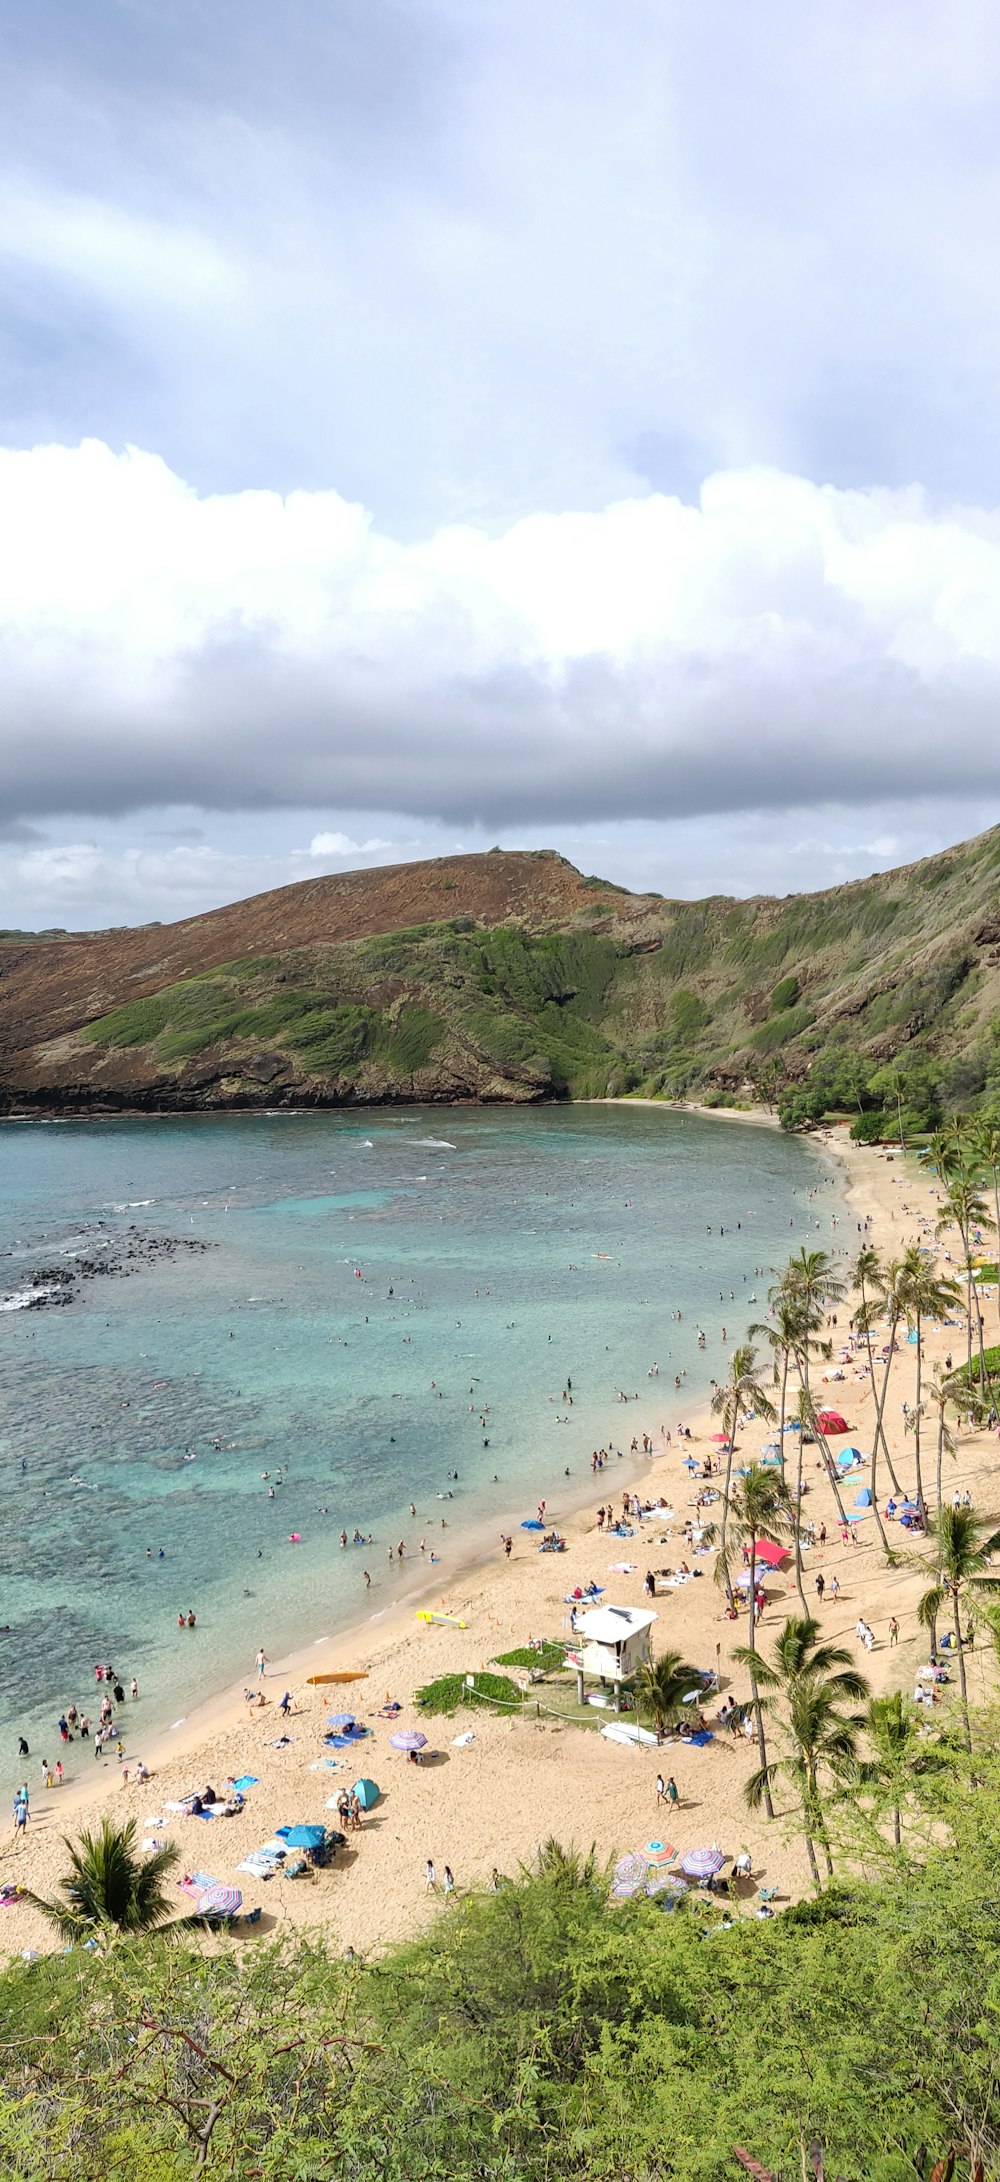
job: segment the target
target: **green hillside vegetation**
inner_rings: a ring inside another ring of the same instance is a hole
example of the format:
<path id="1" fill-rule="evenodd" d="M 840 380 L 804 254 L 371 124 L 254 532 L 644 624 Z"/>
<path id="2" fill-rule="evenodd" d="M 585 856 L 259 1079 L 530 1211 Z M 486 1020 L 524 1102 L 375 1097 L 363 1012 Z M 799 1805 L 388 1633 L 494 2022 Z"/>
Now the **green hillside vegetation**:
<path id="1" fill-rule="evenodd" d="M 262 1054 L 276 1055 L 286 1078 L 330 1099 L 403 1096 L 584 1097 L 634 1092 L 653 1098 L 776 1104 L 788 1126 L 806 1126 L 830 1110 L 876 1117 L 866 1128 L 928 1129 L 953 1110 L 1000 1110 L 1000 835 L 997 830 L 918 865 L 814 895 L 775 900 L 675 902 L 608 891 L 575 911 L 564 928 L 531 927 L 529 916 L 487 927 L 462 914 L 370 937 L 243 957 L 107 1012 L 79 1029 L 75 1050 L 111 1084 L 137 1065 L 177 1088 L 252 1073 Z"/>
<path id="2" fill-rule="evenodd" d="M 946 1764 L 913 1766 L 879 1786 L 876 1767 L 830 1808 L 837 1879 L 816 1897 L 759 1922 L 755 1892 L 729 1906 L 692 1893 L 669 1915 L 644 1895 L 616 1904 L 592 1856 L 547 1842 L 529 1871 L 512 1872 L 492 1891 L 457 1897 L 424 1937 L 367 1962 L 345 1954 L 333 1936 L 122 1938 L 105 1948 L 16 1963 L 0 1976 L 0 2169 L 11 2182 L 233 2182 L 709 2182 L 738 2182 L 737 2147 L 785 2179 L 814 2173 L 807 2147 L 824 2146 L 827 2174 L 862 2182 L 928 2182 L 936 2159 L 953 2150 L 955 2179 L 1000 2175 L 1000 2071 L 997 2064 L 1000 1820 L 996 1719 L 977 1721 L 975 1771 L 959 1745 L 940 1746 Z M 323 1876 L 324 1910 L 336 1929 L 338 1895 L 353 1884 L 349 1867 Z M 894 1849 L 890 1804 L 904 1802 L 902 1845 Z"/>

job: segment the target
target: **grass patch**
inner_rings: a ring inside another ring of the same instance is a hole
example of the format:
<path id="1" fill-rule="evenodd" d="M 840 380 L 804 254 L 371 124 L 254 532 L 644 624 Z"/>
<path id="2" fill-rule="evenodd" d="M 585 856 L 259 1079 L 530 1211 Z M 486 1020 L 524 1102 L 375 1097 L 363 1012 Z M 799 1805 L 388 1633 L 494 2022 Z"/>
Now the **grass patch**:
<path id="1" fill-rule="evenodd" d="M 429 1715 L 451 1717 L 460 1707 L 495 1706 L 503 1710 L 519 1710 L 523 1704 L 522 1694 L 510 1677 L 479 1670 L 475 1675 L 473 1690 L 467 1687 L 465 1674 L 454 1674 L 441 1677 L 416 1692 L 415 1701 L 418 1710 Z"/>
<path id="2" fill-rule="evenodd" d="M 503 1655 L 498 1655 L 494 1663 L 502 1667 L 513 1667 L 549 1673 L 563 1667 L 565 1663 L 565 1646 L 551 1640 L 538 1647 L 525 1646 L 516 1648 Z"/>

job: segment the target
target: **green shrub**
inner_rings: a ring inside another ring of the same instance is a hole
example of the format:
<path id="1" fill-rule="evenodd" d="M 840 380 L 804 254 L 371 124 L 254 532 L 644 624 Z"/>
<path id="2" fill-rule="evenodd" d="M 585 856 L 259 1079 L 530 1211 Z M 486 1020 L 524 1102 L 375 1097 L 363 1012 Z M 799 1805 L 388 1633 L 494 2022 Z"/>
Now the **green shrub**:
<path id="1" fill-rule="evenodd" d="M 795 1005 L 799 1001 L 801 989 L 798 977 L 793 974 L 784 978 L 773 988 L 771 996 L 772 1012 L 779 1013 Z"/>
<path id="2" fill-rule="evenodd" d="M 523 1703 L 522 1694 L 510 1677 L 479 1670 L 475 1673 L 473 1689 L 468 1688 L 465 1673 L 444 1676 L 416 1691 L 415 1704 L 422 1713 L 440 1716 L 452 1716 L 460 1706 L 494 1705 L 503 1710 L 519 1709 Z"/>
<path id="3" fill-rule="evenodd" d="M 864 1145 L 869 1145 L 883 1141 L 886 1137 L 889 1126 L 885 1112 L 869 1111 L 857 1115 L 851 1125 L 850 1136 L 853 1142 Z"/>
<path id="4" fill-rule="evenodd" d="M 494 1663 L 499 1666 L 535 1670 L 549 1673 L 562 1667 L 565 1663 L 565 1647 L 556 1641 L 548 1641 L 537 1647 L 525 1646 L 516 1648 L 504 1655 L 498 1655 Z"/>

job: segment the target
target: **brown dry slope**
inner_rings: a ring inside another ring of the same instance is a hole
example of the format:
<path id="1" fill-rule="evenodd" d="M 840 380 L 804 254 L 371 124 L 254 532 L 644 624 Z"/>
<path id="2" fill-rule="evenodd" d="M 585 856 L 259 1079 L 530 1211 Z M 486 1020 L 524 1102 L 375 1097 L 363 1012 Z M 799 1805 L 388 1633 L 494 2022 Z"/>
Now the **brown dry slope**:
<path id="1" fill-rule="evenodd" d="M 1000 1112 L 1000 828 L 914 865 L 811 895 L 741 901 L 719 895 L 695 902 L 636 895 L 580 873 L 554 852 L 492 852 L 308 881 L 171 926 L 0 942 L 0 1104 L 77 1111 L 361 1103 L 383 1100 L 528 1099 L 601 1095 L 634 1087 L 659 1096 L 787 1090 L 786 1113 L 899 1102 L 918 1118 L 973 1102 Z"/>
<path id="2" fill-rule="evenodd" d="M 291 885 L 167 926 L 120 928 L 56 938 L 13 938 L 0 946 L 0 1092 L 11 1103 L 120 1107 L 124 1103 L 182 1105 L 256 1102 L 244 1079 L 243 1054 L 228 1072 L 214 1055 L 199 1074 L 222 1095 L 208 1100 L 197 1070 L 165 1073 L 132 1046 L 125 1064 L 79 1040 L 86 1026 L 116 1011 L 231 964 L 280 957 L 316 982 L 318 950 L 336 949 L 376 936 L 465 918 L 484 928 L 510 927 L 534 934 L 566 928 L 583 915 L 607 923 L 648 919 L 657 903 L 584 876 L 555 852 L 497 851 L 328 876 Z M 485 1055 L 483 1066 L 422 1086 L 398 1084 L 396 1095 L 517 1096 Z M 254 1080 L 257 1100 L 317 1096 L 318 1085 L 294 1069 L 278 1084 L 270 1062 Z M 370 1095 L 382 1095 L 374 1078 L 363 1087 Z M 335 1079 L 325 1085 L 326 1095 L 339 1095 Z"/>

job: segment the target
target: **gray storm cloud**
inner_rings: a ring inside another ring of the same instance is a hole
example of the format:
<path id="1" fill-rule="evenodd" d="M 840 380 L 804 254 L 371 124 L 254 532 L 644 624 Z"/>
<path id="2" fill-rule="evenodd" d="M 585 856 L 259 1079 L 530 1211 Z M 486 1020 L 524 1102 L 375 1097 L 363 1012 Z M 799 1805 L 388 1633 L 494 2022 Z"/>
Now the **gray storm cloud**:
<path id="1" fill-rule="evenodd" d="M 0 584 L 5 604 L 2 667 L 8 722 L 1 815 L 8 824 L 69 812 L 111 815 L 165 804 L 251 810 L 285 806 L 404 810 L 428 819 L 486 826 L 788 808 L 847 796 L 857 802 L 1000 785 L 1000 514 L 982 509 L 935 510 L 919 493 L 842 492 L 764 468 L 708 477 L 695 504 L 656 494 L 595 511 L 530 516 L 496 535 L 462 524 L 413 540 L 392 538 L 336 493 L 197 495 L 154 456 L 89 444 L 0 455 Z"/>

